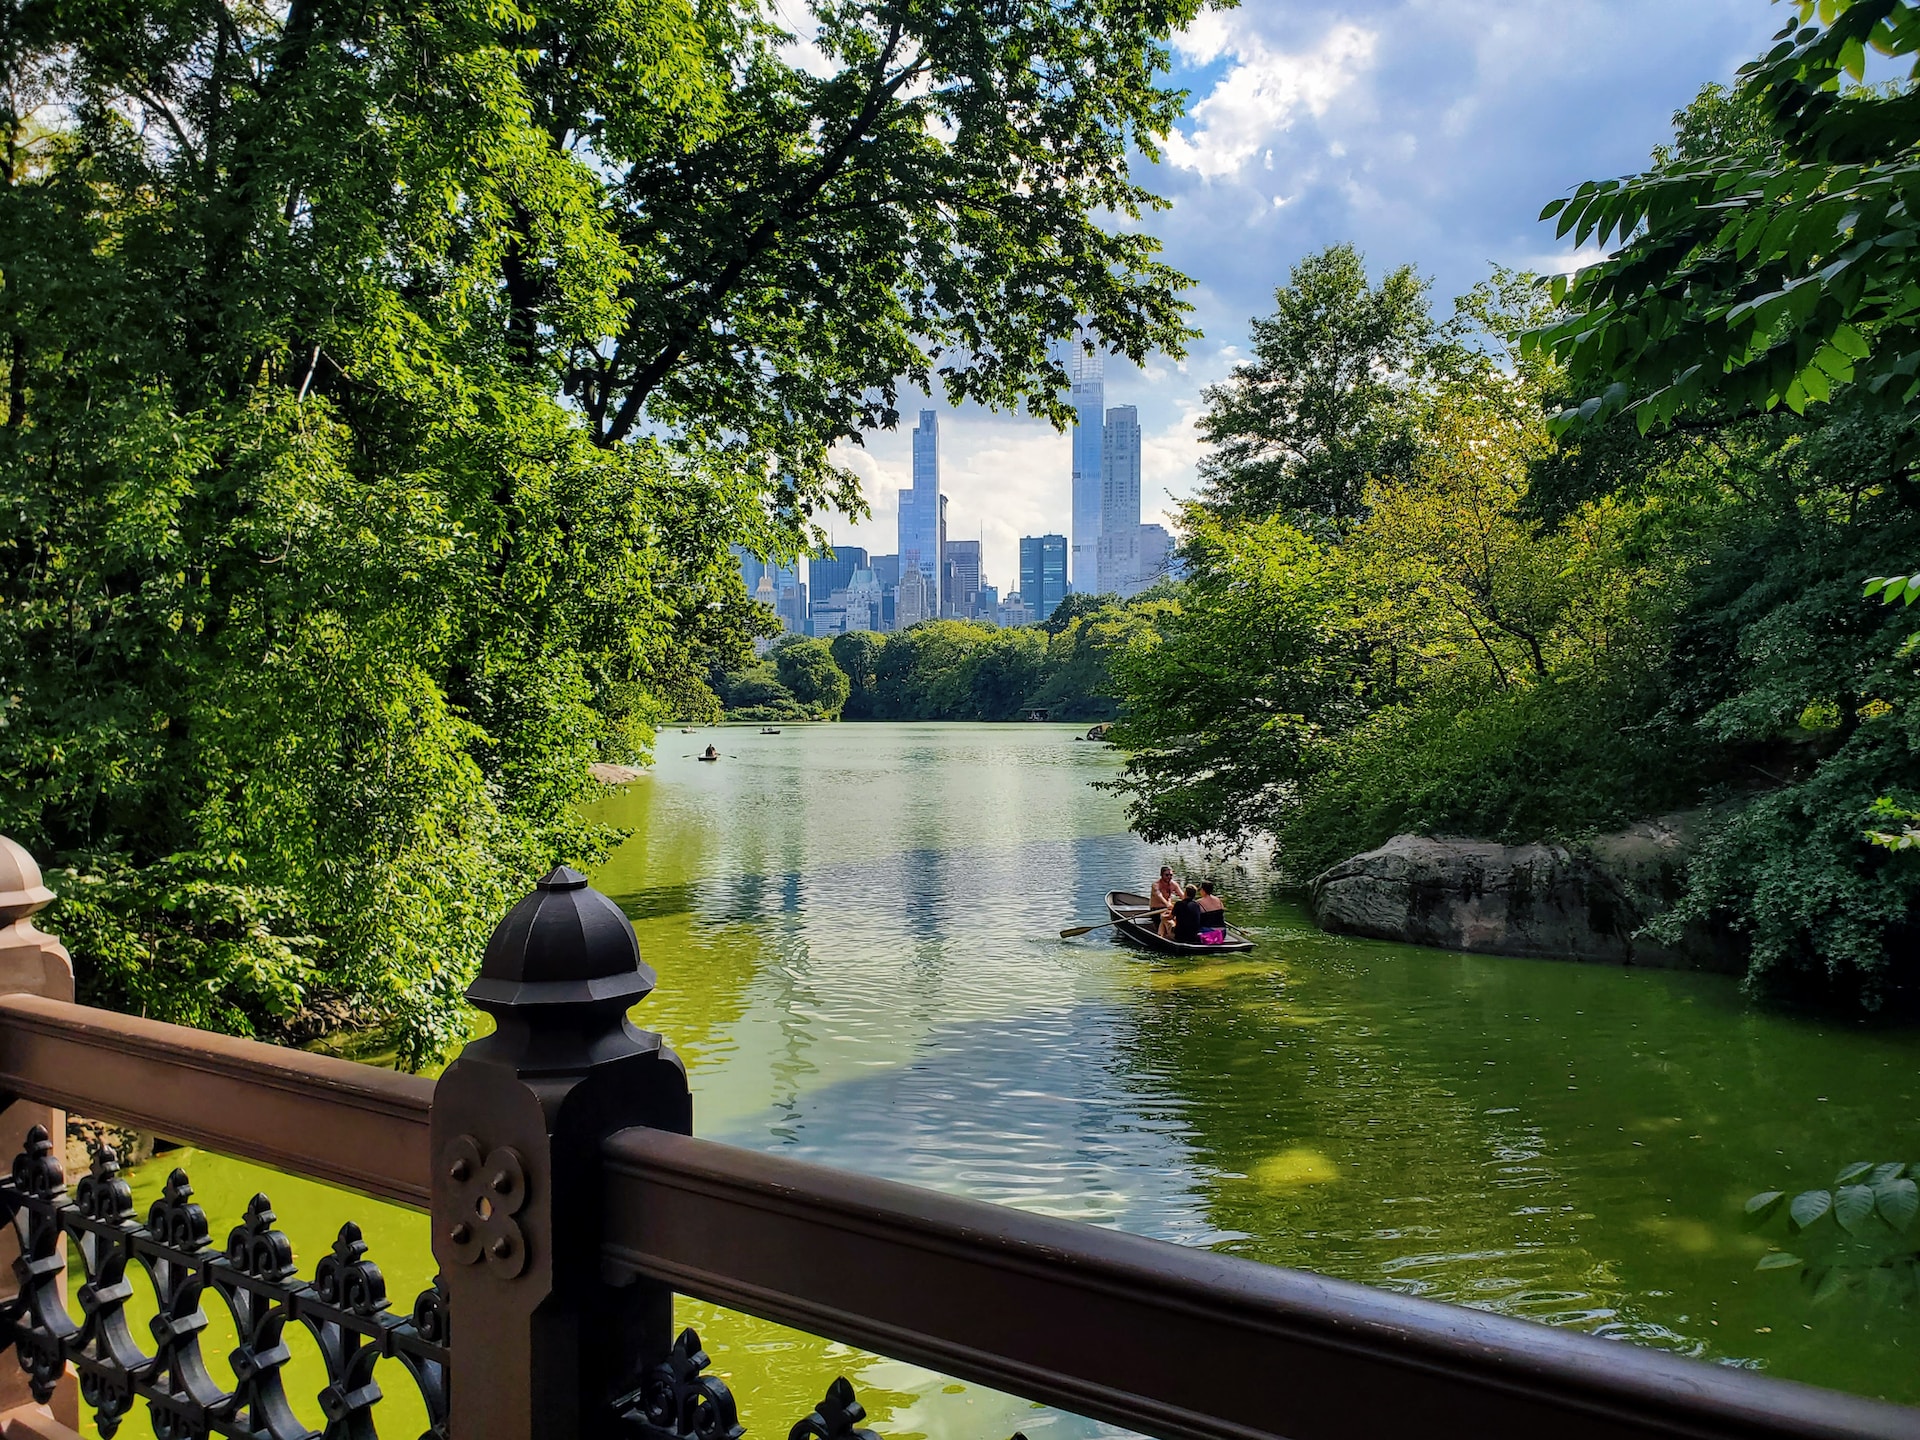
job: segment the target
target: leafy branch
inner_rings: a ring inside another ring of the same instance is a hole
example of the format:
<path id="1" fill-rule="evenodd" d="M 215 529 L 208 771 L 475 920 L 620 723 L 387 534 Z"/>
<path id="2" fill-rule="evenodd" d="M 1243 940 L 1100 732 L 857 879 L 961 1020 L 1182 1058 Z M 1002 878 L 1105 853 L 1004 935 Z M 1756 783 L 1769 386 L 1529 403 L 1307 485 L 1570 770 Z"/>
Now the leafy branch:
<path id="1" fill-rule="evenodd" d="M 1751 1197 L 1744 1208 L 1750 1223 L 1760 1227 L 1784 1211 L 1787 1231 L 1813 1258 L 1777 1249 L 1762 1257 L 1755 1268 L 1762 1271 L 1797 1269 L 1817 1300 L 1825 1300 L 1849 1289 L 1864 1288 L 1873 1298 L 1907 1302 L 1920 1290 L 1916 1280 L 1916 1249 L 1899 1238 L 1907 1235 L 1920 1209 L 1920 1163 L 1859 1161 L 1841 1168 L 1830 1188 L 1810 1189 L 1789 1197 L 1786 1191 L 1770 1190 Z"/>

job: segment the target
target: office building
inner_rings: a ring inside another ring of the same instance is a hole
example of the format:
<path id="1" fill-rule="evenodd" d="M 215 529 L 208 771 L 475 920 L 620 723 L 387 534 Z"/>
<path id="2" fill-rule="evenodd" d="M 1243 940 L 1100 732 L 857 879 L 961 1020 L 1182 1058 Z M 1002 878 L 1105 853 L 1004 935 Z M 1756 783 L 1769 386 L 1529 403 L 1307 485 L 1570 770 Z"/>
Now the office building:
<path id="1" fill-rule="evenodd" d="M 903 577 L 907 570 L 916 568 L 928 583 L 932 615 L 940 614 L 946 500 L 939 492 L 938 418 L 934 410 L 921 410 L 919 423 L 912 433 L 913 487 L 899 492 L 898 532 L 899 562 Z"/>
<path id="2" fill-rule="evenodd" d="M 899 577 L 899 558 L 897 554 L 871 556 L 868 562 L 880 590 L 882 601 L 879 621 L 874 628 L 883 632 L 894 629 L 894 615 Z"/>
<path id="3" fill-rule="evenodd" d="M 894 629 L 903 630 L 924 620 L 935 617 L 933 606 L 937 590 L 918 568 L 906 568 L 903 564 L 903 573 L 896 593 Z"/>
<path id="4" fill-rule="evenodd" d="M 989 584 L 982 584 L 975 595 L 969 618 L 989 624 L 998 624 L 999 596 L 997 587 Z"/>
<path id="5" fill-rule="evenodd" d="M 1066 537 L 1056 534 L 1022 537 L 1020 541 L 1020 570 L 1019 592 L 1034 620 L 1043 621 L 1049 617 L 1066 596 L 1068 563 Z"/>
<path id="6" fill-rule="evenodd" d="M 811 557 L 808 563 L 808 588 L 817 601 L 823 601 L 836 590 L 847 588 L 855 571 L 865 567 L 869 561 L 866 550 L 858 545 L 835 546 L 831 557 Z"/>
<path id="7" fill-rule="evenodd" d="M 1015 628 L 1033 623 L 1033 614 L 1019 592 L 1013 592 L 1001 601 L 998 608 L 998 624 L 1003 628 Z"/>
<path id="8" fill-rule="evenodd" d="M 843 627 L 844 631 L 876 631 L 882 628 L 883 602 L 882 591 L 873 570 L 863 567 L 854 572 L 846 592 Z"/>
<path id="9" fill-rule="evenodd" d="M 756 575 L 748 589 L 753 599 L 776 613 L 787 633 L 805 634 L 807 625 L 807 586 L 799 580 L 797 569 L 761 561 L 733 546 L 736 558 L 742 565 L 743 581 L 750 572 Z"/>
<path id="10" fill-rule="evenodd" d="M 1140 588 L 1141 433 L 1135 406 L 1121 406 L 1106 410 L 1103 429 L 1098 591 L 1127 597 Z"/>
<path id="11" fill-rule="evenodd" d="M 953 618 L 968 618 L 973 614 L 977 595 L 982 584 L 982 542 L 978 540 L 947 541 L 944 579 L 945 607 L 942 613 Z"/>
<path id="12" fill-rule="evenodd" d="M 1104 426 L 1104 358 L 1096 344 L 1082 345 L 1077 338 L 1067 366 L 1072 383 L 1072 402 L 1076 416 L 1072 434 L 1072 552 L 1070 572 L 1071 585 L 1076 591 L 1091 592 L 1099 588 L 1099 542 L 1102 531 Z M 1035 594 L 1027 591 L 1023 582 L 1022 592 L 1032 606 Z"/>
<path id="13" fill-rule="evenodd" d="M 1173 555 L 1173 538 L 1166 528 L 1158 524 L 1143 524 L 1138 527 L 1138 589 L 1144 589 L 1169 576 Z"/>
<path id="14" fill-rule="evenodd" d="M 817 618 L 833 606 L 836 593 L 849 588 L 854 573 L 867 565 L 867 553 L 863 547 L 849 545 L 835 547 L 832 557 L 811 557 L 808 563 L 808 588 L 811 599 L 809 634 L 839 633 L 831 629 L 822 629 Z"/>
<path id="15" fill-rule="evenodd" d="M 760 579 L 767 572 L 768 564 L 741 545 L 733 544 L 728 547 L 740 570 L 744 588 L 750 596 L 756 596 Z"/>

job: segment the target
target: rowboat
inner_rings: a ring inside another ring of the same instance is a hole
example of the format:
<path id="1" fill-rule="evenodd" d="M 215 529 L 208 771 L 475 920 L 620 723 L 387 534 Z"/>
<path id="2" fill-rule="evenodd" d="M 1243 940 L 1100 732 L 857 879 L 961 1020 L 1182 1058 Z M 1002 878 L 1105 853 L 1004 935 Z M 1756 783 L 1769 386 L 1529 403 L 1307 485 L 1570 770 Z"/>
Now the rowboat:
<path id="1" fill-rule="evenodd" d="M 1150 916 L 1152 906 L 1148 897 L 1128 892 L 1114 891 L 1106 894 L 1106 905 L 1116 933 L 1128 942 L 1159 953 L 1190 955 L 1212 955 L 1249 952 L 1253 949 L 1253 941 L 1231 925 L 1225 926 L 1227 938 L 1220 944 L 1188 943 L 1160 937 Z"/>

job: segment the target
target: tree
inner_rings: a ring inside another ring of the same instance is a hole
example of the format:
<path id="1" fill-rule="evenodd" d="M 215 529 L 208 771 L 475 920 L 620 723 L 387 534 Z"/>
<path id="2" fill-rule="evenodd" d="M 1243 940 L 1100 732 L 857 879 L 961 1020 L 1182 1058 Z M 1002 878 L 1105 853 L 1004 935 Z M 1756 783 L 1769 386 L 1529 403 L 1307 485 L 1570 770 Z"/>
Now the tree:
<path id="1" fill-rule="evenodd" d="M 833 638 L 829 648 L 835 663 L 849 679 L 849 694 L 842 711 L 844 717 L 850 719 L 875 719 L 876 663 L 887 642 L 884 635 L 866 631 L 851 631 Z"/>
<path id="2" fill-rule="evenodd" d="M 1167 38 L 1197 7 L 1102 0 L 924 7 L 820 1 L 820 76 L 790 61 L 786 37 L 756 9 L 644 0 L 526 6 L 170 7 L 23 0 L 0 15 L 0 504 L 12 518 L 0 546 L 0 821 L 63 873 L 65 929 L 89 933 L 81 985 L 90 999 L 239 1031 L 291 1026 L 317 994 L 399 1027 L 403 1059 L 422 1060 L 461 1030 L 460 990 L 507 899 L 557 857 L 588 863 L 609 838 L 578 819 L 588 760 L 637 756 L 660 717 L 707 706 L 704 676 L 740 666 L 759 624 L 725 546 L 797 552 L 821 504 L 860 504 L 830 446 L 892 421 L 900 382 L 1063 418 L 1066 377 L 1051 348 L 1077 327 L 1136 359 L 1185 337 L 1181 285 L 1140 229 L 1102 224 L 1157 203 L 1128 178 L 1129 154 L 1153 155 L 1179 104 L 1158 82 Z"/>
<path id="3" fill-rule="evenodd" d="M 1800 0 L 1798 19 L 1781 31 L 1771 52 L 1742 69 L 1739 90 L 1724 104 L 1705 94 L 1694 106 L 1698 119 L 1653 170 L 1625 179 L 1586 183 L 1542 212 L 1577 243 L 1618 243 L 1612 255 L 1553 285 L 1569 316 L 1534 335 L 1532 343 L 1557 355 L 1587 398 L 1564 415 L 1566 425 L 1630 410 L 1644 432 L 1684 414 L 1738 414 L 1784 407 L 1800 414 L 1849 384 L 1901 406 L 1920 397 L 1920 315 L 1909 299 L 1920 274 L 1920 239 L 1908 223 L 1906 189 L 1913 148 L 1920 142 L 1920 91 L 1861 87 L 1868 47 L 1894 57 L 1920 56 L 1920 6 L 1896 0 Z M 1756 115 L 1773 136 L 1773 146 L 1756 142 Z"/>
<path id="4" fill-rule="evenodd" d="M 1041 686 L 1047 668 L 1048 646 L 1041 633 L 1029 626 L 998 631 L 983 643 L 972 657 L 968 677 L 968 718 L 986 721 L 1006 721 L 1020 718 L 1024 704 Z"/>
<path id="5" fill-rule="evenodd" d="M 1352 603 L 1337 554 L 1280 518 L 1228 522 L 1197 516 L 1185 544 L 1194 566 L 1181 602 L 1162 616 L 1158 634 L 1120 653 L 1112 666 L 1122 698 L 1121 717 L 1110 738 L 1130 753 L 1118 788 L 1130 795 L 1129 820 L 1149 841 L 1196 837 L 1234 850 L 1273 828 L 1280 812 L 1314 771 L 1326 733 L 1345 731 L 1365 712 L 1353 680 L 1365 657 L 1360 608 Z"/>
<path id="6" fill-rule="evenodd" d="M 773 655 L 780 680 L 796 701 L 824 718 L 838 718 L 849 697 L 851 686 L 848 676 L 837 665 L 827 642 L 819 639 L 798 638 L 775 648 Z"/>
<path id="7" fill-rule="evenodd" d="M 1404 403 L 1408 381 L 1436 340 L 1425 283 L 1409 266 L 1392 271 L 1376 286 L 1369 283 L 1362 255 L 1351 245 L 1339 244 L 1299 261 L 1275 295 L 1275 312 L 1252 321 L 1252 359 L 1204 393 L 1208 408 L 1199 425 L 1200 435 L 1213 449 L 1202 462 L 1204 501 L 1216 514 L 1255 519 L 1281 514 L 1339 524 L 1360 515 L 1367 481 L 1403 474 L 1413 454 L 1413 420 Z"/>

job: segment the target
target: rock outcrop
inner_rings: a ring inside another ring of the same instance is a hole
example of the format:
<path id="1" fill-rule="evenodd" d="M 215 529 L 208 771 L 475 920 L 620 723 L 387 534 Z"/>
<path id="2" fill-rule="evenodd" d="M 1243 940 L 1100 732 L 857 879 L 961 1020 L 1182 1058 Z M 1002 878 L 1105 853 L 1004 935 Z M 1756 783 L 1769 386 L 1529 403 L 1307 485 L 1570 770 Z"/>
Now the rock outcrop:
<path id="1" fill-rule="evenodd" d="M 1329 868 L 1312 882 L 1311 901 L 1316 921 L 1329 931 L 1459 950 L 1663 967 L 1739 970 L 1741 958 L 1724 937 L 1696 930 L 1673 946 L 1636 936 L 1643 926 L 1670 906 L 1680 893 L 1690 835 L 1700 816 L 1679 814 L 1637 824 L 1620 833 L 1600 837 L 1577 851 L 1545 844 L 1512 845 L 1405 834 Z"/>

